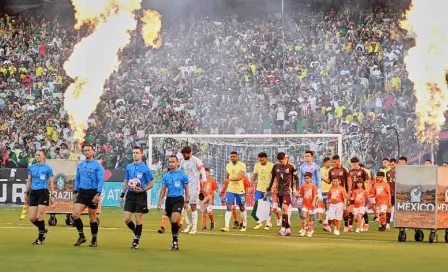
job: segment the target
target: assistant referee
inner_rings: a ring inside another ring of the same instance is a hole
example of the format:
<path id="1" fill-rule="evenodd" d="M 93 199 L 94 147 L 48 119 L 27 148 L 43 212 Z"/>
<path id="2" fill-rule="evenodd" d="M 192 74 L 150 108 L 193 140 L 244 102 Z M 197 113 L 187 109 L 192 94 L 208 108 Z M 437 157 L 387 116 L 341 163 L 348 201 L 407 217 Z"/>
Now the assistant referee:
<path id="1" fill-rule="evenodd" d="M 170 250 L 179 250 L 178 241 L 178 234 L 179 228 L 178 221 L 183 209 L 186 209 L 189 203 L 189 194 L 188 183 L 189 181 L 187 175 L 182 171 L 178 169 L 179 165 L 179 159 L 174 155 L 169 156 L 169 165 L 170 171 L 163 175 L 162 182 L 162 187 L 160 191 L 158 207 L 160 209 L 162 204 L 163 198 L 166 192 L 167 198 L 165 204 L 165 210 L 166 214 L 170 219 L 172 230 L 172 237 L 173 241 Z"/>
<path id="2" fill-rule="evenodd" d="M 104 182 L 104 169 L 100 163 L 93 158 L 95 153 L 93 145 L 88 144 L 83 147 L 83 152 L 86 158 L 86 160 L 78 164 L 74 186 L 75 202 L 73 212 L 74 223 L 79 235 L 78 241 L 74 243 L 74 246 L 79 246 L 87 241 L 86 240 L 83 229 L 83 223 L 80 217 L 83 210 L 88 207 L 92 237 L 89 247 L 97 247 L 97 242 L 98 224 L 96 210 L 97 210 Z"/>

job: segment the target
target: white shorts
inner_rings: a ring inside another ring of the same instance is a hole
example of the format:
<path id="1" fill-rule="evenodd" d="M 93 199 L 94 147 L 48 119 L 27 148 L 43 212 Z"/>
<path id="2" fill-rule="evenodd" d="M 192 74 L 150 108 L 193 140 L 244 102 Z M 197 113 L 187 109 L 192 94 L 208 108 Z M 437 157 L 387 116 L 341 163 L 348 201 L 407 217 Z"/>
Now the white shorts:
<path id="1" fill-rule="evenodd" d="M 189 204 L 192 205 L 192 204 L 194 205 L 199 203 L 199 193 L 196 191 L 192 192 L 190 192 L 189 200 Z"/>
<path id="2" fill-rule="evenodd" d="M 317 213 L 324 213 L 324 208 L 318 208 L 314 211 Z"/>
<path id="3" fill-rule="evenodd" d="M 364 206 L 357 208 L 353 208 L 353 212 L 354 216 L 357 216 L 359 214 L 364 215 L 366 211 L 366 207 Z"/>
<path id="4" fill-rule="evenodd" d="M 302 207 L 302 212 L 306 212 L 310 215 L 314 215 L 315 211 L 316 210 L 312 210 L 305 207 Z"/>
<path id="5" fill-rule="evenodd" d="M 380 205 L 376 207 L 377 213 L 386 213 L 388 208 L 387 205 Z"/>
<path id="6" fill-rule="evenodd" d="M 276 202 L 275 201 L 272 205 L 273 209 L 278 209 L 278 203 Z"/>
<path id="7" fill-rule="evenodd" d="M 200 202 L 201 210 L 203 212 L 207 211 L 208 212 L 212 212 L 213 204 L 211 201 L 211 196 L 209 196 L 204 199 L 204 200 Z"/>
<path id="8" fill-rule="evenodd" d="M 343 211 L 344 213 L 343 206 L 344 205 L 341 201 L 341 203 L 335 204 L 331 204 L 329 205 L 329 209 L 327 213 L 327 219 L 330 220 L 342 220 L 343 216 Z"/>

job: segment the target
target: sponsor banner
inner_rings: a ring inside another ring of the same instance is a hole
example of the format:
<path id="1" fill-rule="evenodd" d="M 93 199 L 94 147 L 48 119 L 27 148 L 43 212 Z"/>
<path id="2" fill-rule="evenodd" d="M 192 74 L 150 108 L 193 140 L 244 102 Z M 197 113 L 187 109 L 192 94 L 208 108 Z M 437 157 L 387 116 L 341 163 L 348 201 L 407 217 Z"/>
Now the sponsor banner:
<path id="1" fill-rule="evenodd" d="M 123 184 L 123 182 L 107 182 L 105 183 L 104 184 L 103 189 L 101 197 L 101 206 L 106 207 L 120 207 L 120 203 L 119 202 Z"/>
<path id="2" fill-rule="evenodd" d="M 11 204 L 20 205 L 24 203 L 24 194 L 26 187 L 26 181 L 28 173 L 27 174 L 27 169 L 10 169 L 2 168 L 0 171 L 0 204 L 4 205 L 5 204 Z"/>
<path id="3" fill-rule="evenodd" d="M 448 167 L 437 167 L 437 188 L 438 186 L 437 193 L 437 205 L 438 209 L 437 214 L 437 229 L 448 229 Z"/>
<path id="4" fill-rule="evenodd" d="M 437 167 L 427 166 L 397 166 L 396 179 L 395 206 L 395 216 L 394 223 L 396 228 L 411 228 L 432 229 L 436 228 L 436 206 L 437 176 Z"/>

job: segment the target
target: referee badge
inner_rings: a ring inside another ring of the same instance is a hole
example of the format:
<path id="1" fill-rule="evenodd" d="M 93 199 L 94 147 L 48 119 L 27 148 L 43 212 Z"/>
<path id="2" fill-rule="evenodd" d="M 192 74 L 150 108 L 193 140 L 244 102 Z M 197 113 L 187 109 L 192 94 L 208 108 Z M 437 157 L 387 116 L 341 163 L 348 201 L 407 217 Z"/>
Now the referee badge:
<path id="1" fill-rule="evenodd" d="M 91 174 L 90 170 L 89 172 L 88 170 L 87 175 L 90 176 Z"/>
<path id="2" fill-rule="evenodd" d="M 141 179 L 143 176 L 143 174 L 141 173 L 137 173 L 136 177 L 139 179 Z"/>
<path id="3" fill-rule="evenodd" d="M 45 180 L 46 179 L 46 175 L 44 174 L 40 174 L 40 178 L 41 180 Z"/>
<path id="4" fill-rule="evenodd" d="M 180 187 L 180 181 L 175 181 L 175 187 Z"/>

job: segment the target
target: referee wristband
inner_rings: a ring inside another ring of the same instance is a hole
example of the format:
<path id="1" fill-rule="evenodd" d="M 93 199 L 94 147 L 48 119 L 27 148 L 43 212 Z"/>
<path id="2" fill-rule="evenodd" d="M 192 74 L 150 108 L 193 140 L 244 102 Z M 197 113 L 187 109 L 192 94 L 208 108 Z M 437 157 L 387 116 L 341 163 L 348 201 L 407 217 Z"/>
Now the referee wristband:
<path id="1" fill-rule="evenodd" d="M 125 193 L 121 193 L 120 198 L 124 198 Z"/>

